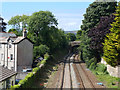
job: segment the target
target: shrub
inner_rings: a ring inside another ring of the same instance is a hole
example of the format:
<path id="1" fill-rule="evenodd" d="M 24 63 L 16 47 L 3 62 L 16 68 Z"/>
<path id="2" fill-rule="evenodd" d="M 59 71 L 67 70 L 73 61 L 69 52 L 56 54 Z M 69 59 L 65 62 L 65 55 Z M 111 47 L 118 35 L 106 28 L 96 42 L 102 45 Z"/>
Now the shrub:
<path id="1" fill-rule="evenodd" d="M 111 24 L 112 28 L 110 30 L 111 34 L 110 32 L 105 39 L 105 43 L 103 43 L 104 47 L 103 46 L 104 53 L 104 57 L 103 57 L 106 62 L 110 65 L 114 67 L 120 64 L 120 3 L 119 3 L 117 8 L 115 16 L 116 16 L 115 20 L 116 21 Z"/>
<path id="2" fill-rule="evenodd" d="M 92 61 L 88 64 L 90 64 L 89 69 L 94 70 L 96 69 L 97 65 L 95 58 L 93 58 L 89 61 Z"/>
<path id="3" fill-rule="evenodd" d="M 17 85 L 11 86 L 11 90 L 15 89 L 16 88 L 20 88 L 18 89 L 25 88 L 29 88 L 34 87 L 32 85 L 35 81 L 36 78 L 38 78 L 40 73 L 41 73 L 42 67 L 40 69 L 39 65 L 38 67 L 34 68 L 32 72 L 28 73 L 26 77 L 25 78 L 25 79 L 19 81 L 19 83 Z M 49 55 L 46 54 L 46 59 L 42 61 L 41 60 L 41 64 L 46 64 L 46 60 L 50 59 L 49 58 Z"/>
<path id="4" fill-rule="evenodd" d="M 34 58 L 37 58 L 41 56 L 44 57 L 44 54 L 49 53 L 49 48 L 45 45 L 40 44 L 42 45 L 38 46 L 35 46 L 34 49 Z"/>
<path id="5" fill-rule="evenodd" d="M 103 64 L 97 64 L 96 71 L 98 74 L 108 74 L 107 69 L 107 67 Z"/>

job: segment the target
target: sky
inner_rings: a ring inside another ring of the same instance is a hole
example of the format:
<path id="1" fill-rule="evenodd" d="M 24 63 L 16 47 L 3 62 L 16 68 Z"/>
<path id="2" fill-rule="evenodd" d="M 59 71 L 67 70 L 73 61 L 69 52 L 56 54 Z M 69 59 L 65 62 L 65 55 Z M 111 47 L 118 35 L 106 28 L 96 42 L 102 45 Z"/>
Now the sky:
<path id="1" fill-rule="evenodd" d="M 87 1 L 87 0 L 77 2 L 79 1 L 77 0 L 68 0 L 70 1 L 66 0 L 67 1 L 65 2 L 64 2 L 65 0 L 61 0 L 62 2 L 61 2 L 58 0 L 56 3 L 55 0 L 51 0 L 51 2 L 48 2 L 48 0 L 44 0 L 44 2 L 40 1 L 42 2 L 36 0 L 32 1 L 29 0 L 29 3 L 28 1 L 24 2 L 26 0 L 21 0 L 22 2 L 21 2 L 18 0 L 20 2 L 16 2 L 13 0 L 7 1 L 9 0 L 3 0 L 1 4 L 0 2 L 0 8 L 1 8 L 0 12 L 1 16 L 5 19 L 4 21 L 6 22 L 10 20 L 11 17 L 18 15 L 24 15 L 22 14 L 28 15 L 32 15 L 32 13 L 37 12 L 42 10 L 43 11 L 49 11 L 53 13 L 55 17 L 58 21 L 58 27 L 64 29 L 62 30 L 67 31 L 80 30 L 80 27 L 82 23 L 83 18 L 84 20 L 83 14 L 87 13 L 86 12 L 86 9 L 92 2 Z M 11 28 L 10 26 L 7 26 L 7 30 Z"/>

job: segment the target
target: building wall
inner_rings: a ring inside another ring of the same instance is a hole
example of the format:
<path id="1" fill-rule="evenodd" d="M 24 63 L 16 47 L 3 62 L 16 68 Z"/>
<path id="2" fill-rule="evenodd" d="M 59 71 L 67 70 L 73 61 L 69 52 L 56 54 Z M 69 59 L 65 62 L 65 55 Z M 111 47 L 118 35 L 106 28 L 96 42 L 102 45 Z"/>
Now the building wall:
<path id="1" fill-rule="evenodd" d="M 7 88 L 8 88 L 7 85 L 6 81 L 9 80 L 10 80 L 9 86 L 13 85 L 11 84 L 15 85 L 15 83 L 16 75 L 13 76 L 5 80 L 0 82 L 0 89 Z"/>
<path id="2" fill-rule="evenodd" d="M 15 71 L 20 71 L 24 68 L 26 67 L 27 68 L 31 68 L 33 59 L 33 44 L 29 41 L 26 39 L 17 44 L 12 44 L 11 39 L 8 44 L 1 44 L 2 48 L 0 48 L 0 61 L 0 65 L 5 65 L 3 66 L 8 67 L 8 69 L 11 69 Z M 13 59 L 11 61 L 11 54 L 13 55 Z M 11 45 L 11 48 L 9 48 L 9 45 Z M 1 56 L 1 54 L 2 54 L 4 55 Z"/>
<path id="3" fill-rule="evenodd" d="M 29 41 L 26 39 L 24 40 L 18 44 L 17 51 L 17 56 L 18 54 L 17 58 L 18 62 L 17 61 L 18 66 L 18 70 L 17 68 L 18 72 L 22 70 L 24 68 L 30 68 L 32 66 L 33 60 L 33 44 Z"/>
<path id="4" fill-rule="evenodd" d="M 6 81 L 2 81 L 1 83 L 0 81 L 0 89 L 6 88 Z"/>
<path id="5" fill-rule="evenodd" d="M 7 44 L 1 44 L 2 47 L 0 49 L 0 65 L 4 65 L 4 66 L 9 68 L 7 69 L 12 69 L 16 71 L 17 66 L 16 68 L 15 63 L 16 61 L 17 63 L 16 59 L 17 60 L 16 56 L 17 57 L 16 51 L 17 53 L 17 45 L 13 44 L 10 42 Z M 11 53 L 13 55 L 13 59 L 11 61 Z M 11 45 L 11 48 L 9 48 L 9 45 Z M 2 54 L 3 54 L 3 55 L 2 56 Z"/>

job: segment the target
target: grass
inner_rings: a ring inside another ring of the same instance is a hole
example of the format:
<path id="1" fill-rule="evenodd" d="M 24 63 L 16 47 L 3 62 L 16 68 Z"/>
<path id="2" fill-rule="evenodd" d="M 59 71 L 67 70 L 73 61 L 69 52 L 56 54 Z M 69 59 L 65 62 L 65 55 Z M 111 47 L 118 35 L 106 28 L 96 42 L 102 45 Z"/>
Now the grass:
<path id="1" fill-rule="evenodd" d="M 97 68 L 95 70 L 91 70 L 93 73 L 93 75 L 94 73 L 97 78 L 99 82 L 100 80 L 106 87 L 107 88 L 118 88 L 118 84 L 120 80 L 120 78 L 114 77 L 109 75 L 106 70 L 105 66 L 102 64 L 97 64 Z"/>
<path id="2" fill-rule="evenodd" d="M 96 75 L 99 81 L 103 82 L 107 88 L 118 88 L 118 84 L 119 78 L 113 77 L 108 74 L 103 74 L 99 75 Z"/>

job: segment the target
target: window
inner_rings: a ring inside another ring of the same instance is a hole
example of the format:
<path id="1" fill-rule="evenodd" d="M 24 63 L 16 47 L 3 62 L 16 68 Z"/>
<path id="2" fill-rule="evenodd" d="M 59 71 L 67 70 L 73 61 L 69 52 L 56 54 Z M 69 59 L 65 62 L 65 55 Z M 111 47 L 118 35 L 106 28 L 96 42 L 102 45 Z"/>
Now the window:
<path id="1" fill-rule="evenodd" d="M 0 43 L 0 48 L 2 48 L 2 45 Z"/>
<path id="2" fill-rule="evenodd" d="M 3 60 L 4 56 L 3 58 L 3 54 L 1 54 L 1 60 Z"/>
<path id="3" fill-rule="evenodd" d="M 11 44 L 9 44 L 9 48 L 11 48 Z"/>
<path id="4" fill-rule="evenodd" d="M 10 54 L 10 60 L 13 60 L 13 54 Z"/>

